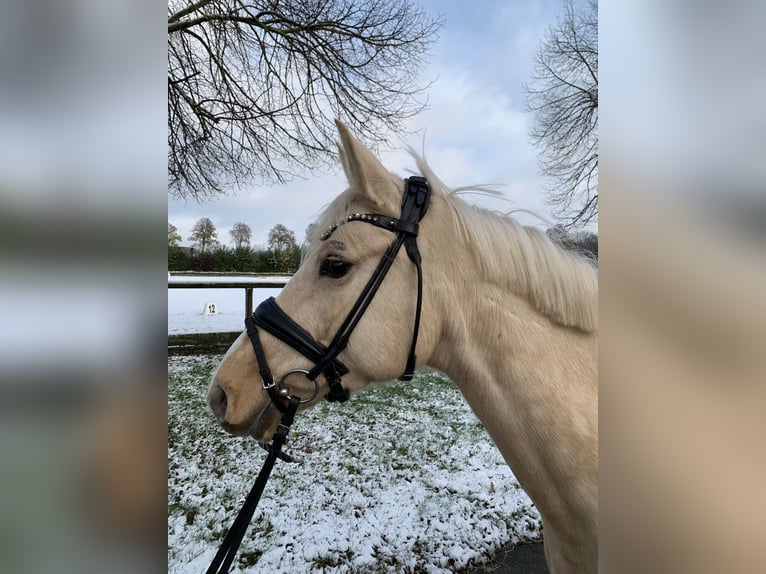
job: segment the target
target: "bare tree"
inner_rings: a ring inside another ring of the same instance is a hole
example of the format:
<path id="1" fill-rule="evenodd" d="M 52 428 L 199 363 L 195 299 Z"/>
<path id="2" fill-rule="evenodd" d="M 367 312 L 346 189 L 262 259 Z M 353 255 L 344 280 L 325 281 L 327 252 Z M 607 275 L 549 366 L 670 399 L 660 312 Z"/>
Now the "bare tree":
<path id="1" fill-rule="evenodd" d="M 534 121 L 531 130 L 532 141 L 541 149 L 539 163 L 542 173 L 553 178 L 554 182 L 547 198 L 566 227 L 582 226 L 598 217 L 598 0 L 589 0 L 580 12 L 576 10 L 572 0 L 566 0 L 563 15 L 557 24 L 550 29 L 536 56 L 535 67 L 530 83 L 526 87 L 527 109 L 533 113 Z"/>
<path id="2" fill-rule="evenodd" d="M 386 131 L 402 131 L 406 119 L 421 111 L 426 104 L 418 98 L 428 86 L 418 85 L 427 50 L 436 39 L 442 20 L 429 18 L 409 0 L 170 0 L 168 11 L 168 174 L 171 195 L 200 199 L 221 193 L 225 186 L 257 177 L 264 183 L 285 182 L 302 171 L 335 162 L 333 117 L 339 117 L 356 133 L 371 143 L 383 141 Z"/>
<path id="3" fill-rule="evenodd" d="M 181 236 L 178 232 L 177 228 L 172 224 L 168 221 L 168 246 L 174 246 L 172 247 L 178 246 L 178 243 L 182 240 Z"/>
<path id="4" fill-rule="evenodd" d="M 218 244 L 217 239 L 217 231 L 212 221 L 209 218 L 205 217 L 198 220 L 193 227 L 190 238 L 194 243 L 202 252 L 206 252 L 211 248 Z"/>
<path id="5" fill-rule="evenodd" d="M 251 229 L 247 224 L 239 222 L 234 224 L 230 232 L 233 241 L 236 247 L 239 248 L 250 244 L 252 234 Z"/>

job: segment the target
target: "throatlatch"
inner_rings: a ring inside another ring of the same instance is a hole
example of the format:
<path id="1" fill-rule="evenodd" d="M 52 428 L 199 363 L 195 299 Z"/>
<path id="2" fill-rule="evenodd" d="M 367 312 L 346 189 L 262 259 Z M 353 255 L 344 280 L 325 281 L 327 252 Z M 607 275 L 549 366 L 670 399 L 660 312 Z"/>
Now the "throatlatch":
<path id="1" fill-rule="evenodd" d="M 406 366 L 399 380 L 409 380 L 413 377 L 416 360 L 415 353 L 419 329 L 422 301 L 422 278 L 421 257 L 417 243 L 419 223 L 427 212 L 430 202 L 431 189 L 425 177 L 413 176 L 406 179 L 401 214 L 398 219 L 378 214 L 352 214 L 325 232 L 319 239 L 323 241 L 329 238 L 339 225 L 357 221 L 371 224 L 397 234 L 327 348 L 315 339 L 280 308 L 274 298 L 267 299 L 258 306 L 252 315 L 245 320 L 246 328 L 258 361 L 263 387 L 269 394 L 273 404 L 282 412 L 286 410 L 285 403 L 290 397 L 289 391 L 283 383 L 289 374 L 301 372 L 318 387 L 317 378 L 322 373 L 329 384 L 329 391 L 325 398 L 330 401 L 346 401 L 350 395 L 341 383 L 342 376 L 348 373 L 348 368 L 336 358 L 346 347 L 350 337 L 389 271 L 400 249 L 403 245 L 409 258 L 415 265 L 417 273 L 417 298 L 412 340 Z M 312 361 L 315 365 L 310 371 L 292 370 L 282 377 L 279 383 L 275 382 L 267 361 L 258 333 L 259 326 Z M 315 397 L 302 401 L 307 402 Z"/>

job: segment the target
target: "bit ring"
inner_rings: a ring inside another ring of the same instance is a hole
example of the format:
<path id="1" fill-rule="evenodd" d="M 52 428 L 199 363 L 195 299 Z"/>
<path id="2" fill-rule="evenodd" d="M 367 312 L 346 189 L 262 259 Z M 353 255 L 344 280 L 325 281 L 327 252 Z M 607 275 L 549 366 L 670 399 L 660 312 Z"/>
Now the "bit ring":
<path id="1" fill-rule="evenodd" d="M 284 383 L 288 377 L 294 374 L 299 374 L 308 375 L 309 371 L 302 369 L 292 369 L 284 374 L 276 385 L 278 387 L 277 392 L 287 400 L 289 401 L 292 397 L 289 393 L 288 388 L 284 384 Z M 306 399 L 300 399 L 299 403 L 304 404 L 312 401 L 319 395 L 319 384 L 316 379 L 313 379 L 314 387 L 314 392 L 312 396 Z"/>

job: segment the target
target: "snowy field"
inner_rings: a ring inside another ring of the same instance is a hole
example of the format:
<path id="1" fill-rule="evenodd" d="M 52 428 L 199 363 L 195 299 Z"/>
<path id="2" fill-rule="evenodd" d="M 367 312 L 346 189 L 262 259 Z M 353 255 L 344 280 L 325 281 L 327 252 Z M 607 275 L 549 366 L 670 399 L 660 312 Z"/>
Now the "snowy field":
<path id="1" fill-rule="evenodd" d="M 286 448 L 299 462 L 291 464 L 278 461 L 234 566 L 233 572 L 270 573 L 432 573 L 465 572 L 470 567 L 484 562 L 506 543 L 541 538 L 539 515 L 454 385 L 440 374 L 424 371 L 411 382 L 376 385 L 343 404 L 323 403 L 297 417 Z M 265 454 L 252 439 L 231 437 L 216 425 L 204 402 L 206 387 L 221 356 L 169 357 L 168 572 L 178 574 L 198 574 L 205 571 L 261 467 Z"/>

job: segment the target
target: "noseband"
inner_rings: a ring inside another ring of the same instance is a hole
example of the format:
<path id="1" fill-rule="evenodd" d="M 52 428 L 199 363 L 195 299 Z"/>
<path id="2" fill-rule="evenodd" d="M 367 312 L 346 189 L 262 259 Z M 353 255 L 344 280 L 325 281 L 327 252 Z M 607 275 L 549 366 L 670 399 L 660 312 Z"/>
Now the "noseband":
<path id="1" fill-rule="evenodd" d="M 319 391 L 318 375 L 323 374 L 329 385 L 329 391 L 325 397 L 329 401 L 347 401 L 350 393 L 341 385 L 341 378 L 350 371 L 337 357 L 346 348 L 349 338 L 371 302 L 403 245 L 410 260 L 415 264 L 417 272 L 417 292 L 416 309 L 412 339 L 407 364 L 399 380 L 409 380 L 413 377 L 416 359 L 415 355 L 422 303 L 422 279 L 421 258 L 417 244 L 418 227 L 429 206 L 431 190 L 425 177 L 413 176 L 406 179 L 400 217 L 398 219 L 378 214 L 352 214 L 346 217 L 344 222 L 360 221 L 393 232 L 396 236 L 384 254 L 368 282 L 328 346 L 323 345 L 315 339 L 280 308 L 273 297 L 262 302 L 244 322 L 256 356 L 263 385 L 275 407 L 285 414 L 287 408 L 285 404 L 293 399 L 285 382 L 289 376 L 302 374 L 314 383 L 314 394 L 309 398 L 299 400 L 302 404 L 313 400 Z M 277 383 L 273 378 L 259 336 L 258 327 L 262 328 L 306 357 L 316 365 L 309 371 L 298 369 L 289 370 Z M 327 240 L 338 227 L 337 223 L 320 237 L 321 241 Z"/>

